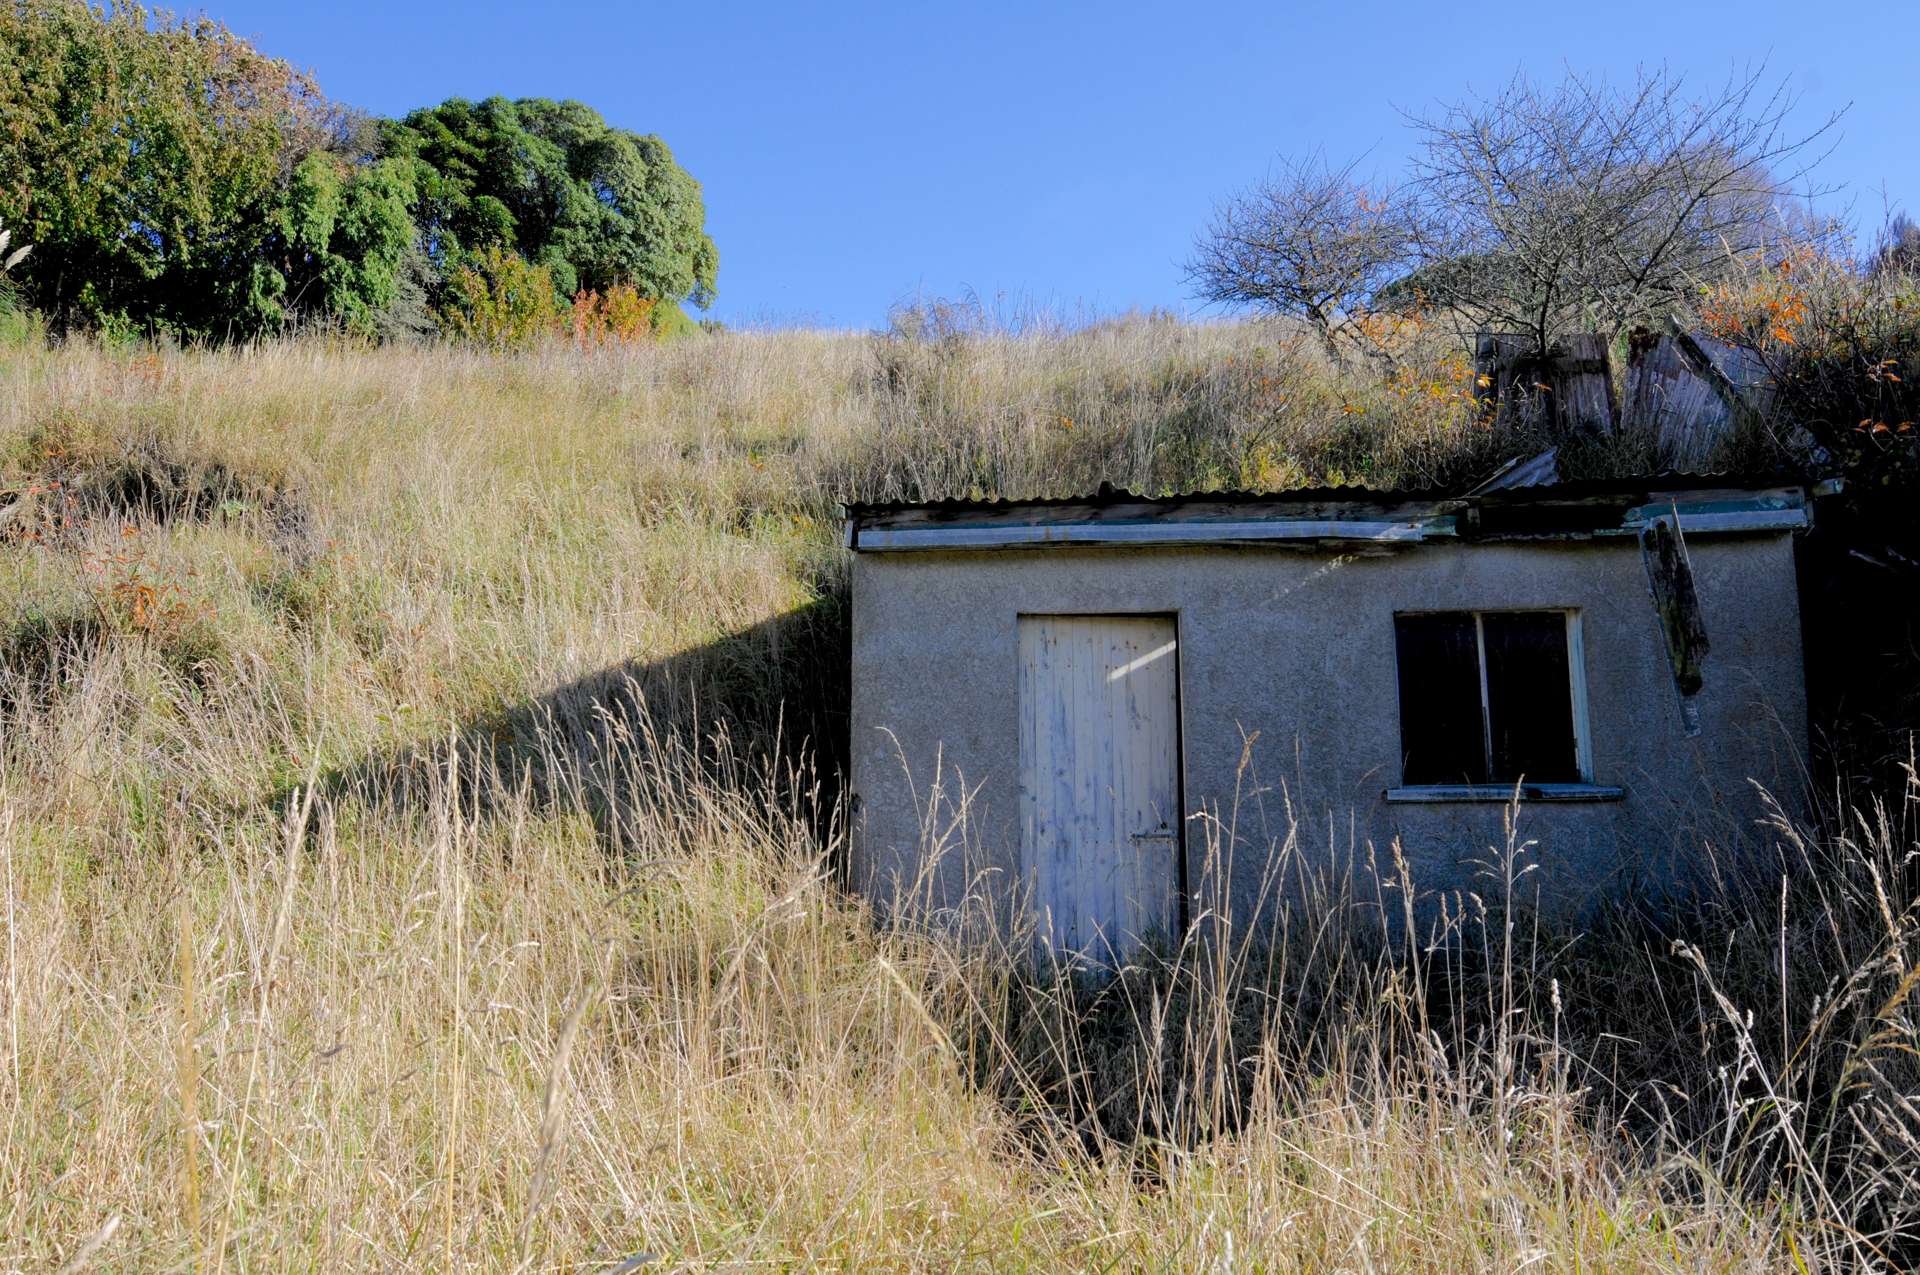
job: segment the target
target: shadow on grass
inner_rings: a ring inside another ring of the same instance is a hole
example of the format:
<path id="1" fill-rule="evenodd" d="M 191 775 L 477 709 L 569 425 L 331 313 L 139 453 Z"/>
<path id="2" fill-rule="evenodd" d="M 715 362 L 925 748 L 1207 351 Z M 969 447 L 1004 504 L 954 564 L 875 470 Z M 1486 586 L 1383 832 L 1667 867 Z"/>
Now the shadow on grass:
<path id="1" fill-rule="evenodd" d="M 844 594 L 829 592 L 814 602 L 699 646 L 656 659 L 626 661 L 569 682 L 525 702 L 475 718 L 442 738 L 378 752 L 326 776 L 316 794 L 325 801 L 355 800 L 375 809 L 428 812 L 453 786 L 462 808 L 482 816 L 513 810 L 588 814 L 611 852 L 630 850 L 642 822 L 698 806 L 714 788 L 748 794 L 800 818 L 839 859 L 839 815 L 846 767 L 849 681 L 847 609 Z"/>

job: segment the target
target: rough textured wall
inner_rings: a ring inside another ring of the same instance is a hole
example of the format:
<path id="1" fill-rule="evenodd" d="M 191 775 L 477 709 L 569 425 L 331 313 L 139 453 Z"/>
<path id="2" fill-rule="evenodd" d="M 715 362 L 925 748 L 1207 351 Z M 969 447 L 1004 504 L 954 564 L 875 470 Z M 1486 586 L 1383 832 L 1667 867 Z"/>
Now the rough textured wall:
<path id="1" fill-rule="evenodd" d="M 1687 737 L 1636 541 L 1422 546 L 1372 556 L 1266 548 L 1067 549 L 858 555 L 854 570 L 852 745 L 856 882 L 887 906 L 907 882 L 919 881 L 919 904 L 953 908 L 971 891 L 1004 909 L 1008 884 L 1019 877 L 1017 618 L 1022 613 L 1172 612 L 1179 620 L 1189 890 L 1202 897 L 1223 879 L 1243 922 L 1264 910 L 1262 878 L 1276 840 L 1292 833 L 1330 870 L 1364 869 L 1370 851 L 1386 864 L 1398 836 L 1421 890 L 1487 889 L 1481 864 L 1504 839 L 1502 804 L 1403 804 L 1383 796 L 1401 777 L 1393 613 L 1413 609 L 1579 608 L 1582 618 L 1595 782 L 1627 790 L 1618 802 L 1526 805 L 1519 836 L 1537 842 L 1535 883 L 1555 906 L 1576 908 L 1607 893 L 1680 885 L 1765 841 L 1757 781 L 1797 807 L 1807 733 L 1799 617 L 1789 536 L 1695 537 L 1689 545 L 1709 638 L 1698 737 Z"/>

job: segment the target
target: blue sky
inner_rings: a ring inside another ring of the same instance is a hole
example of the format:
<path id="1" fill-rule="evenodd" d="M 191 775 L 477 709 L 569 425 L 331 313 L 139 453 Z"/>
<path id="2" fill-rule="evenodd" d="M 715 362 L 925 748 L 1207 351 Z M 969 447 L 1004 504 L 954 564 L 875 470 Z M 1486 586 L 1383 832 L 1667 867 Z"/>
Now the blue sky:
<path id="1" fill-rule="evenodd" d="M 1820 175 L 1846 191 L 1828 205 L 1876 228 L 1887 204 L 1920 215 L 1920 102 L 1913 51 L 1920 46 L 1920 1 L 1812 5 L 1769 0 L 1478 7 L 1460 3 L 971 4 L 868 3 L 819 6 L 707 2 L 552 5 L 479 1 L 339 0 L 325 5 L 219 0 L 206 10 L 269 52 L 312 70 L 331 97 L 388 115 L 453 96 L 574 96 L 622 126 L 660 134 L 705 189 L 709 227 L 720 252 L 719 297 L 710 313 L 730 323 L 876 327 L 897 300 L 965 292 L 1073 316 L 1142 306 L 1194 310 L 1179 265 L 1217 198 L 1262 175 L 1275 155 L 1320 149 L 1335 160 L 1365 154 L 1364 169 L 1391 177 L 1409 148 L 1400 112 L 1502 84 L 1518 70 L 1555 79 L 1566 69 L 1629 78 L 1636 65 L 1666 64 L 1705 87 L 1748 65 L 1791 77 L 1806 123 L 1849 106 Z"/>

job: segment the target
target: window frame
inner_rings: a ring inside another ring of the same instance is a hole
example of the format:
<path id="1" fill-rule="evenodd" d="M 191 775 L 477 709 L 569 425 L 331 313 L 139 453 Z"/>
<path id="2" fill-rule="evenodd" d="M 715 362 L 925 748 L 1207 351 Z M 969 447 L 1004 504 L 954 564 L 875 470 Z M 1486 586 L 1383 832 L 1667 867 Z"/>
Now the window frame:
<path id="1" fill-rule="evenodd" d="M 1426 607 L 1393 611 L 1395 623 L 1403 616 L 1466 615 L 1473 617 L 1480 698 L 1481 744 L 1490 774 L 1494 755 L 1484 616 L 1504 614 L 1560 614 L 1565 626 L 1569 705 L 1574 744 L 1575 782 L 1496 781 L 1487 783 L 1403 784 L 1386 789 L 1386 799 L 1395 802 L 1487 801 L 1510 802 L 1517 796 L 1532 801 L 1612 801 L 1624 796 L 1623 788 L 1595 783 L 1585 653 L 1584 626 L 1581 608 L 1569 606 L 1497 606 L 1493 607 Z M 1406 728 L 1404 703 L 1399 696 L 1399 656 L 1396 644 L 1395 663 L 1396 709 L 1401 772 L 1404 778 Z"/>

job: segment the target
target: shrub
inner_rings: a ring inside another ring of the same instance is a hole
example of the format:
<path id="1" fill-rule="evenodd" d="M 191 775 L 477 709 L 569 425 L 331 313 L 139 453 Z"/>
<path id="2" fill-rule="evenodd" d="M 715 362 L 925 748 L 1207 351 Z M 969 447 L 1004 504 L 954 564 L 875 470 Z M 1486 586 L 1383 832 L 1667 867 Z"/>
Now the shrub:
<path id="1" fill-rule="evenodd" d="M 1772 403 L 1765 447 L 1774 459 L 1784 455 L 1845 480 L 1840 496 L 1824 502 L 1802 557 L 1802 614 L 1806 617 L 1808 686 L 1827 728 L 1818 742 L 1833 775 L 1856 785 L 1898 778 L 1920 725 L 1920 682 L 1914 652 L 1920 649 L 1920 522 L 1913 517 L 1914 493 L 1920 486 L 1920 275 L 1896 254 L 1883 251 L 1863 264 L 1805 251 L 1758 264 L 1705 293 L 1700 311 L 1709 332 L 1746 350 L 1763 368 Z"/>
<path id="2" fill-rule="evenodd" d="M 563 314 L 557 301 L 550 270 L 496 246 L 479 252 L 473 263 L 456 269 L 448 284 L 448 302 L 442 312 L 443 327 L 451 336 L 473 343 L 501 349 L 527 347 L 560 332 Z"/>
<path id="3" fill-rule="evenodd" d="M 652 339 L 654 335 L 653 317 L 656 301 L 641 296 L 631 284 L 611 285 L 604 293 L 585 288 L 575 294 L 569 316 L 571 336 L 576 345 L 591 347 L 610 344 L 628 344 Z"/>
<path id="4" fill-rule="evenodd" d="M 1804 250 L 1769 264 L 1760 264 L 1707 292 L 1700 309 L 1709 332 L 1753 352 L 1765 368 L 1775 398 L 1775 419 L 1806 431 L 1829 463 L 1854 482 L 1872 486 L 1906 485 L 1920 480 L 1920 277 L 1897 266 L 1864 272 L 1835 257 Z"/>

